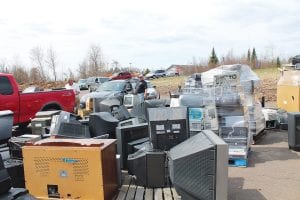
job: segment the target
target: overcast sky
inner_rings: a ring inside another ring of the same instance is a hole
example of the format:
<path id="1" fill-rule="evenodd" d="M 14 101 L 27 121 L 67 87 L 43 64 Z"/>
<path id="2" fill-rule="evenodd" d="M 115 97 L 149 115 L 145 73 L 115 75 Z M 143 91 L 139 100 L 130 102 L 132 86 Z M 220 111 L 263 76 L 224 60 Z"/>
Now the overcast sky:
<path id="1" fill-rule="evenodd" d="M 213 0 L 201 1 L 183 0 L 179 1 L 171 0 L 153 0 L 149 1 L 139 0 L 108 0 L 104 1 L 96 0 L 77 1 L 73 0 L 12 0 L 6 1 L 2 0 L 0 6 L 0 59 L 10 62 L 16 59 L 28 66 L 30 65 L 29 52 L 33 47 L 40 46 L 45 49 L 51 46 L 57 51 L 60 63 L 65 69 L 69 67 L 75 69 L 84 58 L 91 44 L 100 45 L 108 63 L 112 63 L 113 59 L 119 61 L 124 68 L 130 64 L 136 67 L 165 68 L 173 64 L 187 64 L 191 62 L 193 57 L 200 59 L 208 59 L 213 46 L 218 56 L 223 57 L 230 49 L 236 55 L 246 54 L 248 48 L 255 47 L 258 55 L 270 55 L 288 57 L 293 55 L 300 54 L 300 1 L 294 0 L 277 1 L 273 0 Z"/>

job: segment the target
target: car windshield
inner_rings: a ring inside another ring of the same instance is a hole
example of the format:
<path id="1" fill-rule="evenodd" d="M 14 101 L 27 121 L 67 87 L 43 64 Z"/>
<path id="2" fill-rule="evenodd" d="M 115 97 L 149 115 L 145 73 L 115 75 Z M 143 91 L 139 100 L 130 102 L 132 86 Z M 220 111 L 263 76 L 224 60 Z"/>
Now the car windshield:
<path id="1" fill-rule="evenodd" d="M 108 81 L 110 82 L 105 82 L 98 87 L 96 91 L 98 92 L 107 91 L 121 91 L 123 90 L 125 86 L 125 82 L 115 81 Z"/>
<path id="2" fill-rule="evenodd" d="M 85 79 L 81 79 L 80 78 L 79 83 L 86 83 L 88 81 Z"/>
<path id="3" fill-rule="evenodd" d="M 99 78 L 101 83 L 103 83 L 109 80 L 109 78 L 107 77 L 103 77 L 105 78 Z"/>

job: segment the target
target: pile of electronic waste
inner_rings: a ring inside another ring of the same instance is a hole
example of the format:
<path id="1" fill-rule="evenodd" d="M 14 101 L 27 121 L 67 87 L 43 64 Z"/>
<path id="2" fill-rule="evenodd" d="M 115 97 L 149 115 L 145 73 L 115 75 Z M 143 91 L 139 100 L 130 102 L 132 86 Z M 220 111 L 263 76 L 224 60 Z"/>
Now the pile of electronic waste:
<path id="1" fill-rule="evenodd" d="M 209 129 L 215 131 L 229 146 L 229 158 L 235 159 L 239 158 L 246 159 L 252 142 L 254 137 L 263 132 L 265 128 L 265 119 L 263 114 L 261 105 L 255 95 L 255 89 L 258 85 L 260 81 L 256 74 L 251 70 L 249 66 L 237 64 L 235 65 L 225 65 L 215 68 L 203 73 L 194 74 L 185 82 L 185 86 L 182 90 L 177 101 L 179 106 L 183 105 L 191 108 L 189 113 L 190 117 L 190 131 L 195 132 L 205 129 Z M 194 117 L 195 109 L 198 111 L 197 117 Z M 194 125 L 198 122 L 198 126 Z"/>

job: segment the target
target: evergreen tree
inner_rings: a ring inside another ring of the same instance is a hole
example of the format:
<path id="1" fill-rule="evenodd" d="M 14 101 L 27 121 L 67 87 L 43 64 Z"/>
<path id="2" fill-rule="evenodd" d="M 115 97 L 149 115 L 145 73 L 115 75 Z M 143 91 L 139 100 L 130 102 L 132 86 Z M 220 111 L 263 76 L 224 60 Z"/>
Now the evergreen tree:
<path id="1" fill-rule="evenodd" d="M 281 62 L 279 57 L 277 57 L 276 64 L 277 68 L 280 68 L 281 66 Z"/>
<path id="2" fill-rule="evenodd" d="M 251 53 L 250 49 L 248 49 L 247 58 L 247 62 L 250 63 L 251 59 Z"/>
<path id="3" fill-rule="evenodd" d="M 217 65 L 219 61 L 214 49 L 213 47 L 211 55 L 209 59 L 209 64 L 212 65 Z"/>
<path id="4" fill-rule="evenodd" d="M 256 51 L 254 47 L 253 49 L 251 59 L 252 67 L 255 67 L 256 66 L 257 58 Z"/>

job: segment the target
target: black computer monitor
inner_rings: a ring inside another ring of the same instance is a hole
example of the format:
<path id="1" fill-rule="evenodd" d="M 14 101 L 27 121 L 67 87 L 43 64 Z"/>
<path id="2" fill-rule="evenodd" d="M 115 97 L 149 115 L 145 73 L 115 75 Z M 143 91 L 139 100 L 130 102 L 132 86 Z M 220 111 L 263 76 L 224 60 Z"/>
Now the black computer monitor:
<path id="1" fill-rule="evenodd" d="M 150 140 L 152 143 L 154 149 L 167 150 L 176 145 L 186 140 L 189 136 L 188 124 L 187 115 L 187 107 L 166 107 L 162 108 L 148 108 L 149 122 L 149 126 Z"/>
<path id="2" fill-rule="evenodd" d="M 115 108 L 115 109 L 112 110 L 112 115 L 120 121 L 126 120 L 131 118 L 131 116 L 128 110 L 124 105 L 120 105 L 120 106 Z"/>
<path id="3" fill-rule="evenodd" d="M 128 152 L 127 145 L 128 143 L 139 139 L 144 138 L 148 136 L 148 124 L 146 123 L 141 123 L 143 124 L 139 124 L 127 126 L 117 127 L 116 129 L 117 147 L 117 151 L 118 153 L 121 157 L 121 166 L 123 169 L 127 169 L 127 162 Z"/>
<path id="4" fill-rule="evenodd" d="M 116 128 L 118 125 L 119 120 L 112 116 L 113 115 L 109 112 L 97 112 L 99 113 L 94 113 L 90 114 L 89 121 L 89 125 L 91 137 L 96 137 L 101 135 L 108 134 L 110 135 L 110 138 L 115 138 L 115 132 Z"/>
<path id="5" fill-rule="evenodd" d="M 96 112 L 111 112 L 115 109 L 119 107 L 121 104 L 120 100 L 116 98 L 104 98 L 106 99 L 100 98 L 95 98 L 93 102 L 94 102 L 93 107 L 93 111 Z"/>
<path id="6" fill-rule="evenodd" d="M 218 136 L 213 131 L 205 130 L 172 148 L 171 149 L 168 154 L 170 179 L 178 193 L 181 195 L 182 199 L 199 199 L 222 200 L 227 200 L 228 158 L 228 145 Z"/>
<path id="7" fill-rule="evenodd" d="M 165 173 L 165 158 L 166 156 L 164 151 L 152 151 L 142 150 L 132 154 L 128 155 L 128 171 L 135 175 L 136 179 L 136 184 L 141 186 L 159 188 L 163 187 L 166 185 L 167 181 Z"/>

